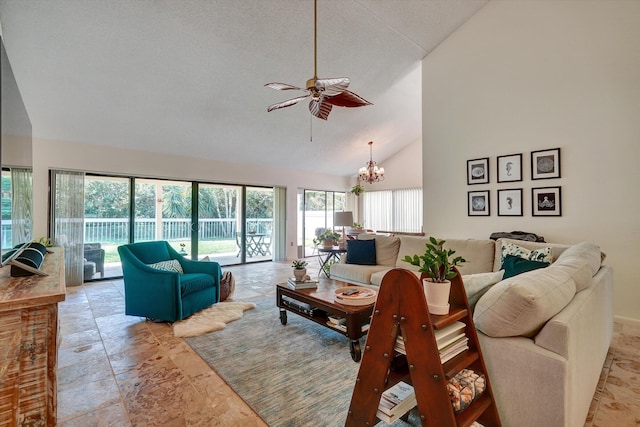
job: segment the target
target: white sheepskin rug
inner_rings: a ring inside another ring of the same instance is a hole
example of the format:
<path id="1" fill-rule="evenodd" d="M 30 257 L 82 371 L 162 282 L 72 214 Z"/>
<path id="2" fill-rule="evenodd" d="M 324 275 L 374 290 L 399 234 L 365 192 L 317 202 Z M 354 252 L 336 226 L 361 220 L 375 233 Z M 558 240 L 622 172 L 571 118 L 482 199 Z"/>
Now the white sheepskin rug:
<path id="1" fill-rule="evenodd" d="M 186 319 L 173 323 L 174 336 L 179 337 L 188 337 L 197 336 L 206 333 L 223 329 L 230 322 L 242 318 L 245 310 L 255 309 L 256 304 L 249 302 L 223 301 L 192 315 Z"/>

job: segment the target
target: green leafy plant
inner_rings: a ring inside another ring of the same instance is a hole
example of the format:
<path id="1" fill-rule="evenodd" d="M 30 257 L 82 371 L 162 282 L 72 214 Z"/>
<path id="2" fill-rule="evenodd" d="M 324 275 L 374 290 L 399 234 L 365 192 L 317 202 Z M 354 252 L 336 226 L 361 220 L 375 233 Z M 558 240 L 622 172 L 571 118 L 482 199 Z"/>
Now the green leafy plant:
<path id="1" fill-rule="evenodd" d="M 295 269 L 303 269 L 309 264 L 306 261 L 298 259 L 293 261 L 292 266 Z"/>
<path id="2" fill-rule="evenodd" d="M 39 237 L 41 238 L 37 239 L 37 242 L 45 246 L 46 247 L 52 247 L 53 245 L 49 237 Z"/>
<path id="3" fill-rule="evenodd" d="M 351 192 L 352 193 L 357 196 L 365 192 L 365 188 L 361 185 L 360 184 L 356 184 L 356 185 L 352 187 Z"/>
<path id="4" fill-rule="evenodd" d="M 361 229 L 362 228 L 362 224 L 361 224 L 354 222 L 353 225 L 353 227 L 357 229 Z"/>
<path id="5" fill-rule="evenodd" d="M 338 263 L 339 261 L 333 259 L 329 261 L 323 266 L 323 271 L 326 277 L 330 277 L 330 269 L 331 265 Z"/>
<path id="6" fill-rule="evenodd" d="M 328 229 L 324 231 L 317 235 L 315 239 L 313 239 L 314 245 L 318 245 L 326 241 L 331 241 L 336 242 L 340 239 L 340 234 L 332 230 Z"/>
<path id="7" fill-rule="evenodd" d="M 402 261 L 406 262 L 419 267 L 419 271 L 430 277 L 434 282 L 441 283 L 454 278 L 457 274 L 452 268 L 466 261 L 465 259 L 459 256 L 454 258 L 451 256 L 456 252 L 453 250 L 447 250 L 443 248 L 444 240 L 438 240 L 430 236 L 424 255 L 419 256 L 415 255 L 412 257 L 406 255 Z"/>

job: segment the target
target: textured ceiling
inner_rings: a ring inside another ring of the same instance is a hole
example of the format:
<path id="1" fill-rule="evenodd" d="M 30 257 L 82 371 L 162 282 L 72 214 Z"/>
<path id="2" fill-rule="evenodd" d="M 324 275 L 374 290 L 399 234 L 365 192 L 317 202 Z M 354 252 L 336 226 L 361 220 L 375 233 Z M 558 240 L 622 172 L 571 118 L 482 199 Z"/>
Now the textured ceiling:
<path id="1" fill-rule="evenodd" d="M 421 59 L 485 4 L 486 0 L 318 0 L 318 78 L 350 77 L 351 90 L 374 104 L 354 109 L 335 107 L 327 121 L 312 118 L 305 103 L 267 113 L 266 106 L 299 95 L 293 91 L 274 91 L 263 84 L 276 81 L 301 86 L 313 75 L 313 1 L 307 0 L 0 0 L 0 20 L 7 52 L 37 137 L 187 155 L 224 161 L 313 170 L 339 175 L 353 175 L 369 156 L 367 141 L 374 140 L 374 160 L 381 161 L 421 137 Z"/>

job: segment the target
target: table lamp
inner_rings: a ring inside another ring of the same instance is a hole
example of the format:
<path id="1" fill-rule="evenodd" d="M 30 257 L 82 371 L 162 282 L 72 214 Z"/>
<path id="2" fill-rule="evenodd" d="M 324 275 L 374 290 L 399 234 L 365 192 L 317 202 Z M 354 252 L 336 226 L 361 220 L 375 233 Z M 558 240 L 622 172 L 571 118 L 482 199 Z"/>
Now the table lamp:
<path id="1" fill-rule="evenodd" d="M 353 213 L 350 211 L 346 211 L 342 212 L 334 212 L 334 226 L 342 226 L 342 232 L 339 243 L 339 249 L 346 249 L 346 241 L 345 226 L 353 226 Z"/>

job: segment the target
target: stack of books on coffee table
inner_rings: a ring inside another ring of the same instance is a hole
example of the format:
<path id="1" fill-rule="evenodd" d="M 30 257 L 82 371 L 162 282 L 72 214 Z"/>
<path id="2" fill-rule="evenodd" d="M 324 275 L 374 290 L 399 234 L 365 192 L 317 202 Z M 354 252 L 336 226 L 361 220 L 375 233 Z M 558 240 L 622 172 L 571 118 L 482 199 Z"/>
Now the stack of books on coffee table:
<path id="1" fill-rule="evenodd" d="M 318 284 L 318 280 L 310 280 L 296 281 L 295 278 L 289 278 L 287 282 L 287 286 L 292 289 L 296 290 L 307 289 L 316 289 Z"/>

